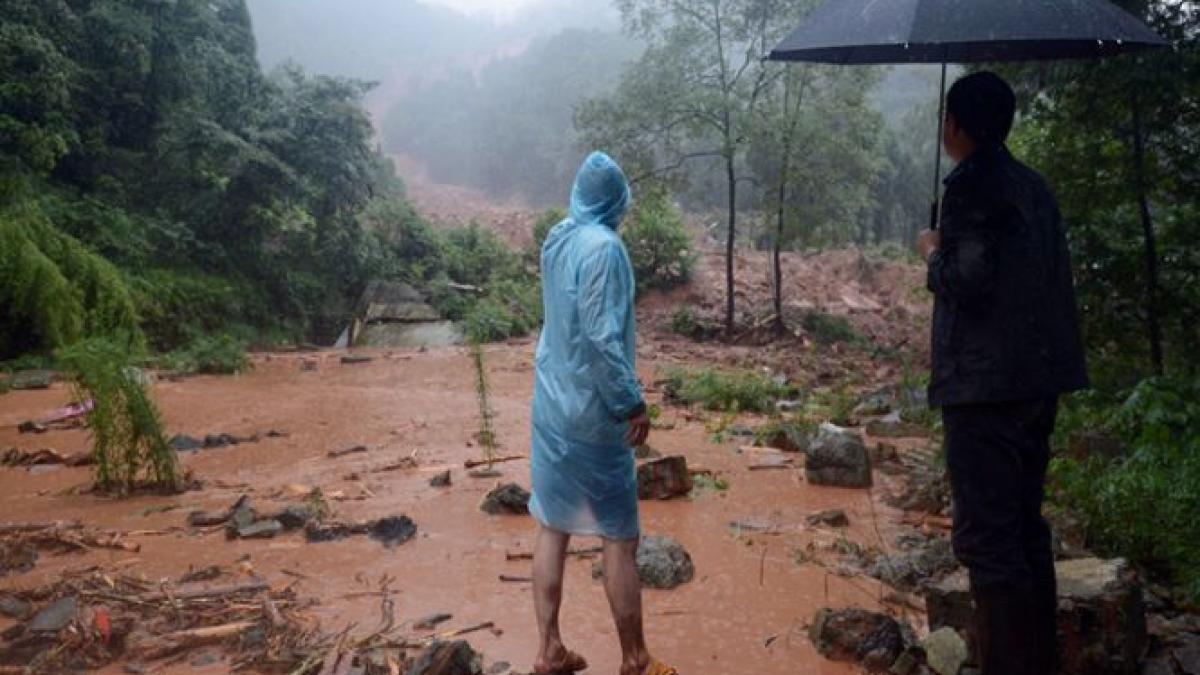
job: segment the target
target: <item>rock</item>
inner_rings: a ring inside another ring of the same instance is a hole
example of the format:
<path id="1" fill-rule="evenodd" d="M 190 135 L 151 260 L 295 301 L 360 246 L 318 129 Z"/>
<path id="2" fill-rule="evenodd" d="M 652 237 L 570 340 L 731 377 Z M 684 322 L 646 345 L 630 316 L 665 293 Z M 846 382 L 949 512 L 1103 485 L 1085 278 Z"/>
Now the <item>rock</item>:
<path id="1" fill-rule="evenodd" d="M 802 409 L 804 405 L 804 402 L 800 400 L 778 400 L 775 405 L 778 412 L 785 414 L 794 413 Z"/>
<path id="2" fill-rule="evenodd" d="M 23 434 L 28 433 L 44 433 L 48 431 L 48 428 L 44 425 L 32 420 L 28 420 L 20 423 L 18 426 L 18 432 Z"/>
<path id="3" fill-rule="evenodd" d="M 751 438 L 755 436 L 754 430 L 744 425 L 731 425 L 725 429 L 725 435 L 731 438 Z"/>
<path id="4" fill-rule="evenodd" d="M 928 429 L 920 425 L 902 420 L 899 412 L 894 412 L 882 419 L 869 422 L 866 427 L 866 433 L 873 437 L 899 438 L 928 437 L 929 433 Z"/>
<path id="5" fill-rule="evenodd" d="M 436 642 L 418 655 L 407 675 L 482 675 L 482 657 L 465 641 L 455 641 L 453 642 Z"/>
<path id="6" fill-rule="evenodd" d="M 901 627 L 894 619 L 884 614 L 860 609 L 846 609 L 836 610 L 824 608 L 817 611 L 809 630 L 809 637 L 819 653 L 830 660 L 841 661 L 861 662 L 869 658 L 871 667 L 876 670 L 889 668 L 899 657 L 905 647 Z"/>
<path id="7" fill-rule="evenodd" d="M 27 627 L 29 633 L 55 634 L 70 624 L 74 617 L 78 608 L 78 599 L 74 596 L 67 596 L 57 600 L 44 609 L 37 613 Z"/>
<path id="8" fill-rule="evenodd" d="M 1125 675 L 1135 673 L 1148 642 L 1141 587 L 1135 573 L 1123 559 L 1106 560 L 1086 558 L 1056 563 L 1059 594 L 1058 622 L 1060 641 L 1060 672 L 1064 675 Z"/>
<path id="9" fill-rule="evenodd" d="M 869 456 L 873 465 L 895 461 L 899 458 L 899 451 L 896 445 L 880 441 L 869 448 Z"/>
<path id="10" fill-rule="evenodd" d="M 931 465 L 918 468 L 912 471 L 907 478 L 905 487 L 899 495 L 887 497 L 886 501 L 889 505 L 906 511 L 915 511 L 934 514 L 942 513 L 951 503 L 950 485 L 944 470 Z"/>
<path id="11" fill-rule="evenodd" d="M 486 670 L 486 675 L 503 675 L 511 670 L 511 664 L 505 661 L 500 661 L 495 663 Z"/>
<path id="12" fill-rule="evenodd" d="M 926 661 L 930 668 L 940 675 L 958 675 L 961 667 L 968 659 L 969 653 L 965 642 L 954 628 L 944 627 L 931 633 L 922 643 L 926 656 Z"/>
<path id="13" fill-rule="evenodd" d="M 695 571 L 691 556 L 679 542 L 664 536 L 647 535 L 642 538 L 639 544 L 636 561 L 639 578 L 643 587 L 668 590 L 692 580 Z M 604 577 L 603 560 L 597 560 L 593 563 L 592 576 L 598 579 Z"/>
<path id="14" fill-rule="evenodd" d="M 311 520 L 318 516 L 311 507 L 307 505 L 291 505 L 270 517 L 279 522 L 286 531 L 294 530 L 302 528 Z"/>
<path id="15" fill-rule="evenodd" d="M 493 515 L 505 514 L 522 515 L 528 514 L 528 504 L 531 496 L 529 492 L 515 483 L 499 484 L 486 494 L 480 505 L 480 510 Z"/>
<path id="16" fill-rule="evenodd" d="M 418 530 L 414 521 L 406 515 L 387 517 L 370 522 L 367 527 L 367 532 L 370 537 L 382 543 L 389 548 L 403 543 L 413 538 Z"/>
<path id="17" fill-rule="evenodd" d="M 32 612 L 32 606 L 29 602 L 15 596 L 14 595 L 0 595 L 0 615 L 21 621 L 25 620 Z"/>
<path id="18" fill-rule="evenodd" d="M 216 512 L 196 511 L 191 511 L 187 517 L 187 524 L 191 527 L 207 527 L 219 525 L 228 521 L 231 515 L 229 511 Z"/>
<path id="19" fill-rule="evenodd" d="M 271 538 L 284 531 L 284 527 L 278 520 L 270 519 L 266 519 L 257 521 L 244 527 L 239 527 L 236 531 L 237 537 L 244 539 L 263 538 Z"/>
<path id="20" fill-rule="evenodd" d="M 227 512 L 229 517 L 226 520 L 226 533 L 229 538 L 234 538 L 239 536 L 240 530 L 251 527 L 257 519 L 257 515 L 250 503 L 250 499 L 243 494 Z"/>
<path id="21" fill-rule="evenodd" d="M 870 417 L 886 415 L 892 411 L 896 404 L 893 386 L 888 386 L 869 394 L 860 400 L 853 410 L 853 414 L 858 417 Z"/>
<path id="22" fill-rule="evenodd" d="M 352 354 L 348 355 L 342 356 L 340 360 L 342 364 L 350 365 L 367 363 L 373 361 L 374 358 L 366 355 Z"/>
<path id="23" fill-rule="evenodd" d="M 30 390 L 49 389 L 53 384 L 55 377 L 55 372 L 47 370 L 26 370 L 15 373 L 8 382 L 9 386 L 12 390 Z"/>
<path id="24" fill-rule="evenodd" d="M 433 476 L 430 480 L 429 484 L 433 487 L 449 487 L 452 483 L 452 476 L 450 470 L 446 470 Z"/>
<path id="25" fill-rule="evenodd" d="M 844 510 L 840 509 L 830 509 L 809 515 L 806 520 L 809 525 L 815 526 L 824 525 L 824 526 L 841 528 L 849 526 L 849 520 Z"/>
<path id="26" fill-rule="evenodd" d="M 318 361 L 311 359 L 305 359 L 301 361 L 301 372 L 316 372 L 319 367 Z"/>
<path id="27" fill-rule="evenodd" d="M 925 543 L 910 550 L 891 555 L 881 555 L 867 569 L 868 574 L 900 590 L 911 591 L 939 580 L 960 567 L 954 555 L 950 540 L 934 536 Z"/>
<path id="28" fill-rule="evenodd" d="M 169 444 L 172 449 L 182 452 L 199 450 L 204 447 L 204 443 L 198 439 L 184 434 L 179 434 L 170 439 Z"/>
<path id="29" fill-rule="evenodd" d="M 872 483 L 870 460 L 865 446 L 859 436 L 828 424 L 822 426 L 816 437 L 808 449 L 805 471 L 807 482 L 816 485 L 859 488 L 870 487 Z"/>
<path id="30" fill-rule="evenodd" d="M 203 443 L 204 449 L 220 448 L 238 444 L 243 440 L 226 433 L 210 434 L 205 436 Z"/>
<path id="31" fill-rule="evenodd" d="M 1133 572 L 1123 560 L 1106 560 L 1087 558 L 1059 562 L 1056 566 L 1059 591 L 1058 618 L 1060 675 L 1131 675 L 1137 672 L 1138 662 L 1146 648 L 1148 641 L 1141 589 Z M 930 630 L 950 626 L 967 638 L 968 648 L 974 653 L 972 626 L 973 607 L 964 570 L 927 587 L 925 594 Z"/>
<path id="32" fill-rule="evenodd" d="M 637 469 L 637 490 L 639 499 L 667 500 L 689 494 L 693 486 L 693 481 L 688 469 L 686 458 L 682 456 L 672 456 L 640 464 Z"/>

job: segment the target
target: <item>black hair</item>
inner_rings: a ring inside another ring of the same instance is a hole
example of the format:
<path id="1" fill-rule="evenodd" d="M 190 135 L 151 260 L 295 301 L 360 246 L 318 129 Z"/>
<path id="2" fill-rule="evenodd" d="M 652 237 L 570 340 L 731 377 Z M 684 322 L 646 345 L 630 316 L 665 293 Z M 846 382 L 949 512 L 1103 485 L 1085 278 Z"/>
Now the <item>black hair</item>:
<path id="1" fill-rule="evenodd" d="M 1012 128 L 1016 107 L 1015 93 L 1009 84 L 993 72 L 981 71 L 960 78 L 952 86 L 947 94 L 946 107 L 948 115 L 953 116 L 956 123 L 978 144 L 1001 143 L 1005 142 Z"/>

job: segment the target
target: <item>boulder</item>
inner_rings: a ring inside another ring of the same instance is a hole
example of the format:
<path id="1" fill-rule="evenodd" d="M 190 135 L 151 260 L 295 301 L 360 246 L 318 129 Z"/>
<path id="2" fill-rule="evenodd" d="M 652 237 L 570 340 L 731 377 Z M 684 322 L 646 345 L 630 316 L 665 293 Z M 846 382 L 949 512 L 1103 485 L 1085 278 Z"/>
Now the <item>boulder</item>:
<path id="1" fill-rule="evenodd" d="M 637 469 L 637 490 L 639 499 L 648 500 L 667 500 L 689 494 L 693 486 L 693 481 L 688 469 L 686 458 L 682 456 L 673 456 L 642 463 Z"/>
<path id="2" fill-rule="evenodd" d="M 859 436 L 834 426 L 826 424 L 821 426 L 820 430 L 808 449 L 805 471 L 808 482 L 815 485 L 858 488 L 868 487 L 872 485 L 871 465 L 867 449 Z"/>
<path id="3" fill-rule="evenodd" d="M 948 627 L 944 627 L 930 633 L 922 643 L 926 656 L 926 664 L 939 675 L 958 675 L 961 668 L 968 659 L 969 653 L 965 642 L 955 629 Z"/>
<path id="4" fill-rule="evenodd" d="M 505 514 L 522 515 L 528 514 L 528 504 L 531 497 L 529 492 L 515 483 L 508 483 L 497 485 L 485 495 L 480 505 L 480 510 L 493 515 Z"/>
<path id="5" fill-rule="evenodd" d="M 900 590 L 911 591 L 937 581 L 959 568 L 959 563 L 955 557 L 949 539 L 934 537 L 915 547 L 892 555 L 880 555 L 867 569 L 868 574 Z"/>
<path id="6" fill-rule="evenodd" d="M 1059 659 L 1061 675 L 1134 675 L 1148 645 L 1147 628 L 1141 589 L 1135 575 L 1125 561 L 1086 558 L 1059 562 L 1056 566 L 1059 593 L 1058 612 Z M 936 630 L 946 626 L 954 628 L 967 638 L 968 646 L 974 654 L 972 623 L 973 607 L 965 571 L 961 571 L 925 588 L 925 596 L 930 630 Z"/>
<path id="7" fill-rule="evenodd" d="M 639 578 L 643 587 L 668 590 L 690 581 L 694 576 L 694 565 L 690 555 L 680 543 L 668 537 L 663 536 L 647 535 L 640 541 L 636 559 Z M 603 560 L 596 560 L 593 564 L 592 573 L 594 578 L 604 578 Z"/>
<path id="8" fill-rule="evenodd" d="M 790 453 L 806 453 L 813 439 L 813 433 L 810 428 L 791 422 L 773 422 L 758 429 L 756 433 L 756 444 L 772 447 Z"/>
<path id="9" fill-rule="evenodd" d="M 831 660 L 857 662 L 874 672 L 881 672 L 891 667 L 905 650 L 905 641 L 902 629 L 898 622 L 888 615 L 861 609 L 838 609 L 822 608 L 817 612 L 809 629 L 809 636 L 814 646 L 821 655 Z"/>
<path id="10" fill-rule="evenodd" d="M 417 656 L 411 668 L 407 671 L 408 675 L 483 675 L 482 656 L 478 653 L 464 640 L 451 642 L 435 642 Z"/>
<path id="11" fill-rule="evenodd" d="M 372 538 L 382 543 L 387 547 L 393 547 L 408 541 L 416 535 L 417 527 L 414 521 L 406 515 L 387 517 L 371 521 L 367 526 L 367 534 Z"/>

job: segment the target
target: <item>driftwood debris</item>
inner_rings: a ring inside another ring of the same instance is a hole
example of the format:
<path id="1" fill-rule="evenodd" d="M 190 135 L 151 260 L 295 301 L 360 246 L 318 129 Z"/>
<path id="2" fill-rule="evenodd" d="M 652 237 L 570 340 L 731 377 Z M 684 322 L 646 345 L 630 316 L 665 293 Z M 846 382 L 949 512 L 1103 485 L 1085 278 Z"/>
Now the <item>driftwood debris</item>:
<path id="1" fill-rule="evenodd" d="M 514 455 L 491 459 L 475 460 L 468 460 L 464 462 L 464 468 L 471 469 L 483 466 L 490 466 L 494 464 L 527 459 L 526 455 Z"/>
<path id="2" fill-rule="evenodd" d="M 135 643 L 130 650 L 130 655 L 138 659 L 155 660 L 165 658 L 186 650 L 201 646 L 219 643 L 244 633 L 255 627 L 256 623 L 252 621 L 239 621 L 220 625 L 177 631 L 165 635 L 152 637 Z"/>
<path id="3" fill-rule="evenodd" d="M 603 548 L 599 546 L 578 549 L 571 549 L 566 552 L 566 556 L 585 557 L 589 557 L 603 552 Z M 506 561 L 533 560 L 533 552 L 506 552 Z"/>

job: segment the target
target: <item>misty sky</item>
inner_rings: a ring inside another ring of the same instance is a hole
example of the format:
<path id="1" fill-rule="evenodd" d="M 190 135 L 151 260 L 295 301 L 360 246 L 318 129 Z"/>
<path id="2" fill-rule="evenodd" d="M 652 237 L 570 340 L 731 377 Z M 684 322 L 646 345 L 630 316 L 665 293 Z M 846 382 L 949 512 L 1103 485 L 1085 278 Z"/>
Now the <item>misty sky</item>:
<path id="1" fill-rule="evenodd" d="M 483 15 L 501 18 L 507 18 L 516 11 L 535 4 L 550 4 L 558 0 L 421 0 L 427 3 L 447 6 L 472 15 Z"/>

